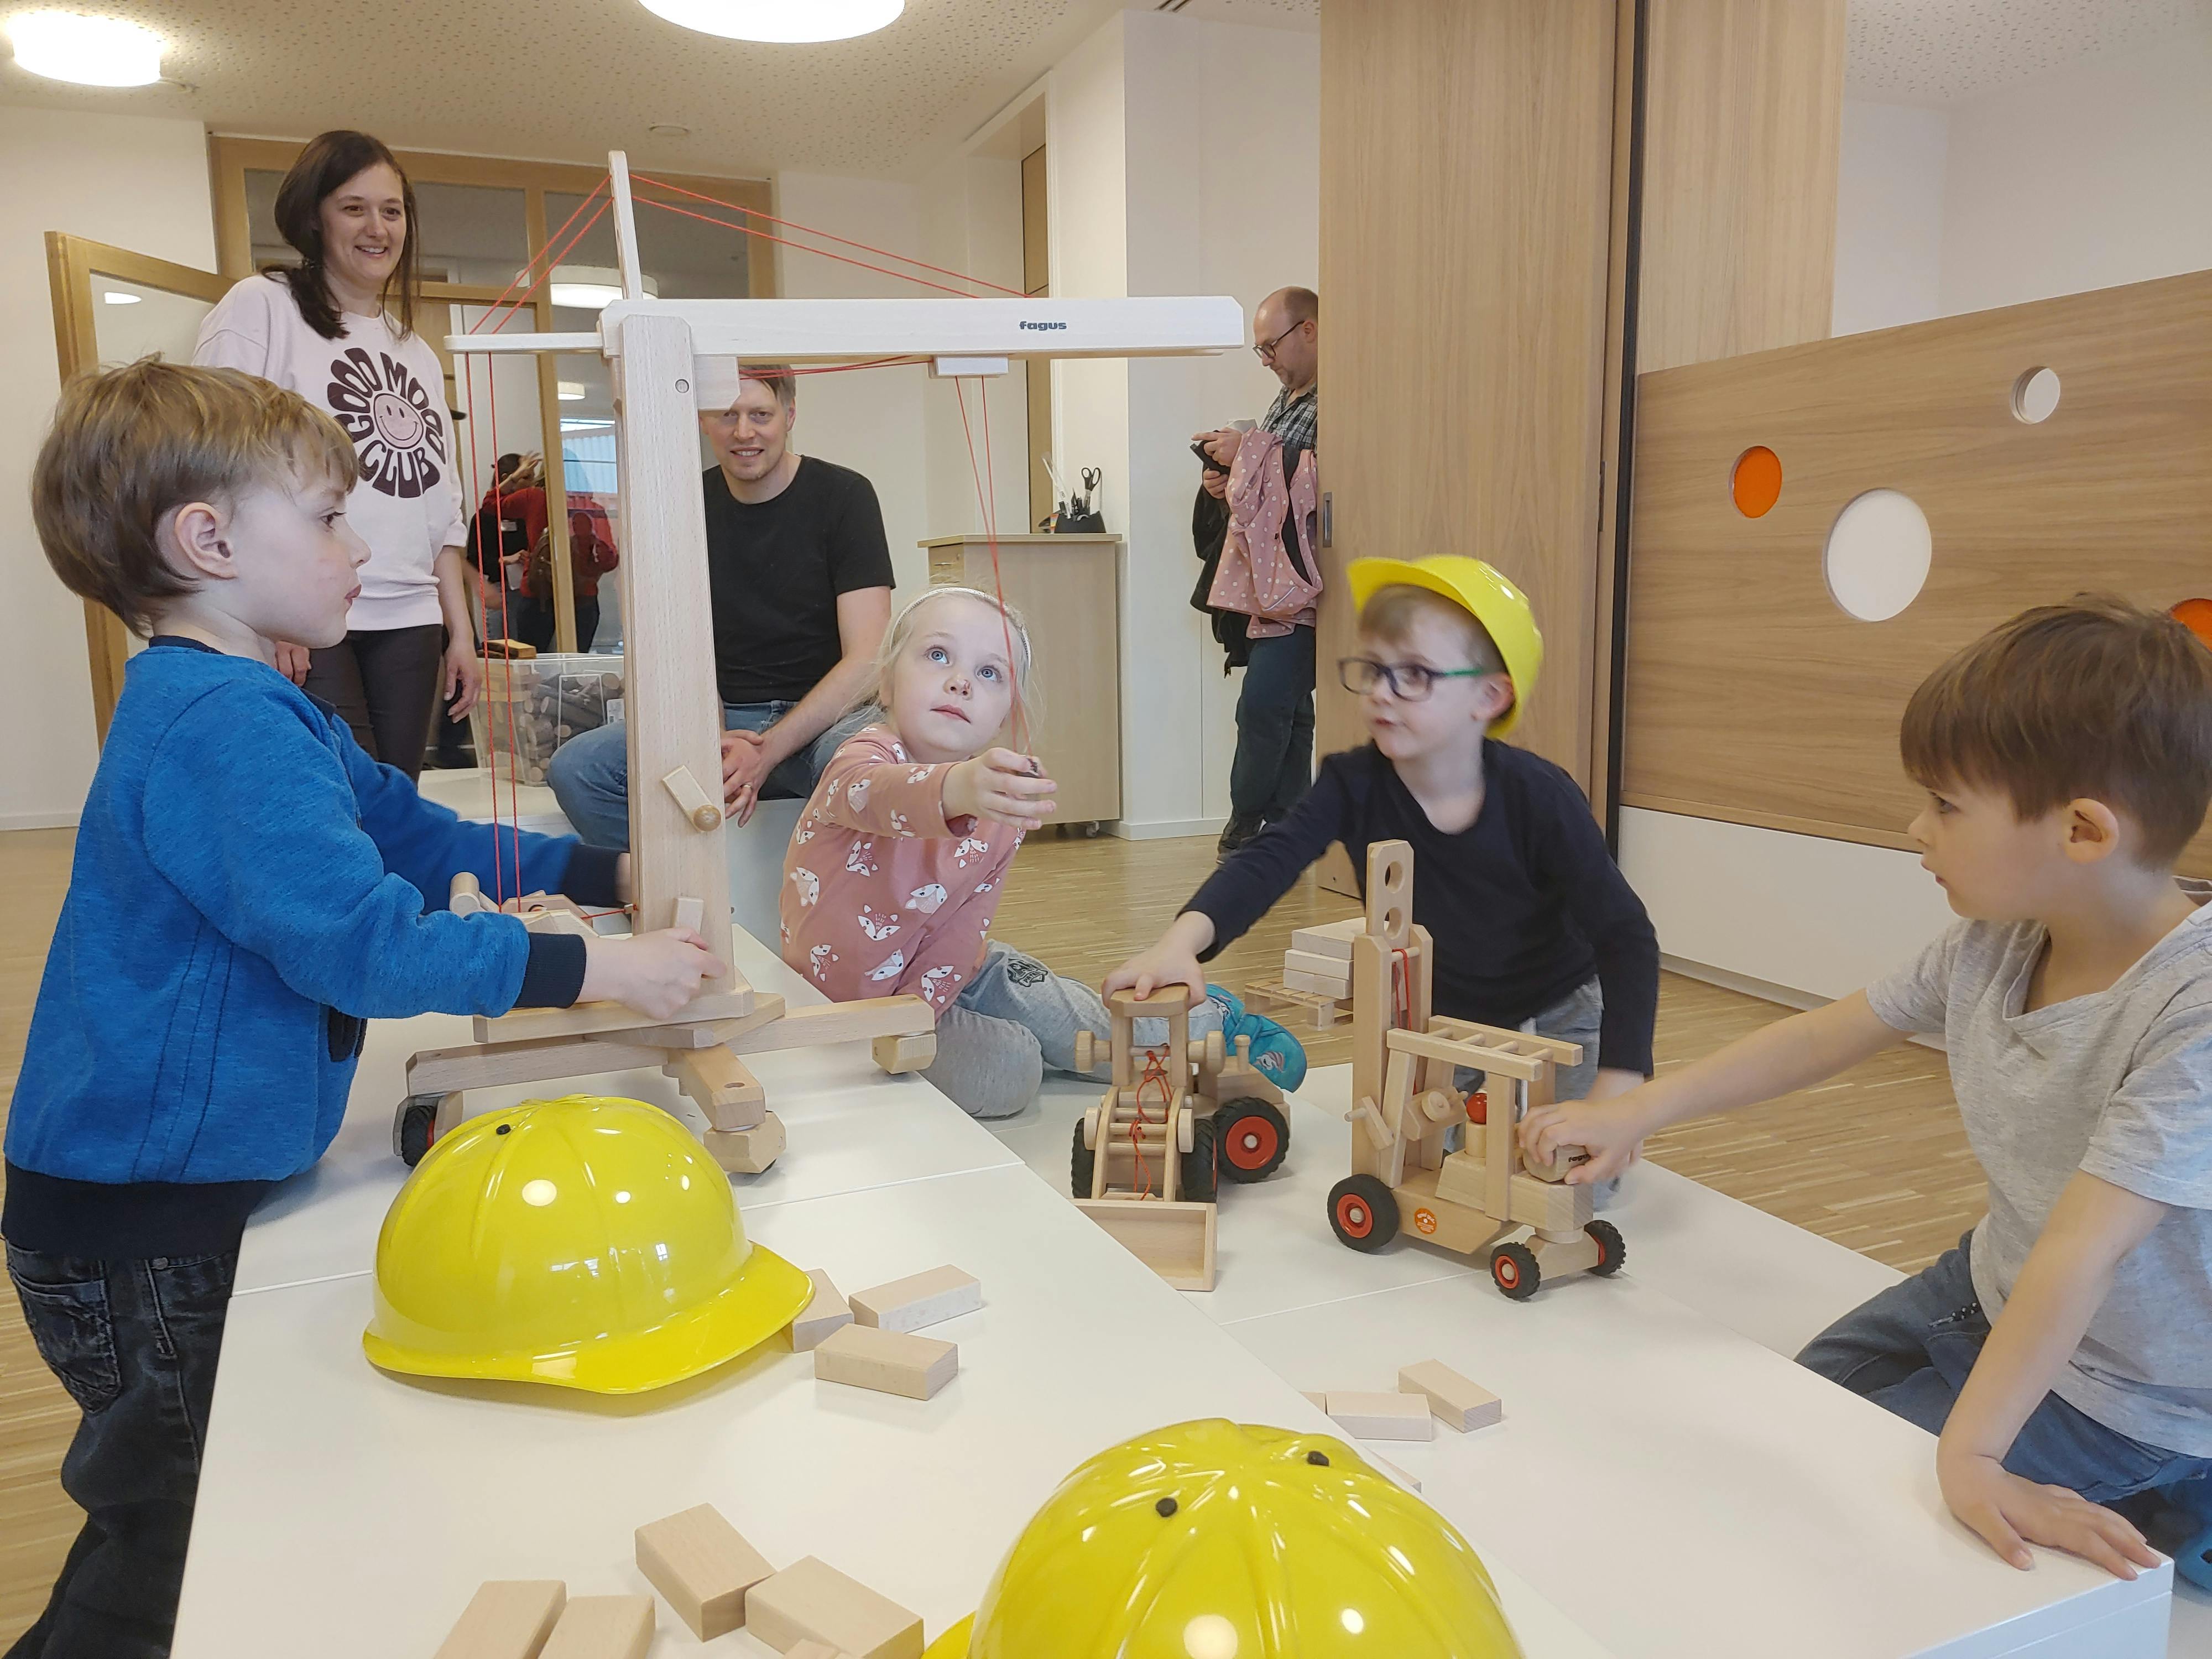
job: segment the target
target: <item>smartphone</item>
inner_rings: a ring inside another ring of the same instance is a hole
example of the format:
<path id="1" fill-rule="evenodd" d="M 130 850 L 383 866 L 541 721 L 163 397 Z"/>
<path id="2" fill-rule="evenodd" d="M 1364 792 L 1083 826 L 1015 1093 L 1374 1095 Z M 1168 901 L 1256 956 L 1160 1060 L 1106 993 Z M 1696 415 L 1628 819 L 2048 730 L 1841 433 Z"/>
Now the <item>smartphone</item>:
<path id="1" fill-rule="evenodd" d="M 1190 446 L 1192 451 L 1201 461 L 1206 471 L 1227 475 L 1231 468 L 1218 462 L 1207 450 L 1203 443 L 1194 440 Z"/>

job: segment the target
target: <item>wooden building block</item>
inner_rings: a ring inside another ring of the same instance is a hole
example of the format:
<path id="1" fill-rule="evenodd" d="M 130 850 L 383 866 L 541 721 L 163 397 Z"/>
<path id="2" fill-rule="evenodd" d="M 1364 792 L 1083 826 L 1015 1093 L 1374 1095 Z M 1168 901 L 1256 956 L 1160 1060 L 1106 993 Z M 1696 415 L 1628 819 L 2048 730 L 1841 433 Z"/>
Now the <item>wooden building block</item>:
<path id="1" fill-rule="evenodd" d="M 1301 1391 L 1304 1398 L 1317 1409 L 1326 1413 L 1328 1410 L 1328 1396 L 1325 1392 L 1315 1391 Z"/>
<path id="2" fill-rule="evenodd" d="M 1284 983 L 1291 989 L 1340 1000 L 1348 997 L 1351 990 L 1349 979 L 1285 968 L 1282 976 Z"/>
<path id="3" fill-rule="evenodd" d="M 872 1040 L 872 1057 L 878 1066 L 887 1073 L 899 1074 L 924 1070 L 933 1064 L 938 1049 L 934 1031 L 917 1034 L 881 1036 Z"/>
<path id="4" fill-rule="evenodd" d="M 1347 972 L 1352 955 L 1350 939 L 1365 930 L 1365 917 L 1353 916 L 1332 923 L 1296 929 L 1291 938 L 1291 951 L 1329 957 L 1346 965 L 1343 971 Z"/>
<path id="5" fill-rule="evenodd" d="M 620 1030 L 641 1024 L 639 1012 L 617 1001 L 601 1000 L 575 1004 L 573 1007 L 520 1009 L 498 1017 L 475 1017 L 473 1035 L 478 1043 L 500 1043 Z M 739 977 L 729 989 L 702 992 L 665 1024 L 744 1018 L 752 1012 L 754 993 Z"/>
<path id="6" fill-rule="evenodd" d="M 736 1131 L 708 1130 L 702 1138 L 703 1146 L 722 1169 L 732 1173 L 758 1174 L 771 1167 L 785 1149 L 787 1136 L 780 1119 L 772 1112 L 767 1112 L 758 1127 Z"/>
<path id="7" fill-rule="evenodd" d="M 1210 1291 L 1215 1287 L 1217 1246 L 1217 1210 L 1213 1203 L 1109 1197 L 1076 1200 L 1076 1206 L 1170 1285 L 1179 1290 Z"/>
<path id="8" fill-rule="evenodd" d="M 1409 1472 L 1371 1451 L 1366 1451 L 1362 1454 L 1369 1462 L 1387 1476 L 1417 1494 L 1422 1492 L 1422 1482 Z"/>
<path id="9" fill-rule="evenodd" d="M 774 1569 L 711 1504 L 704 1504 L 636 1528 L 635 1552 L 639 1569 L 693 1633 L 703 1642 L 740 1627 L 745 1621 L 745 1595 L 751 1586 L 771 1575 Z"/>
<path id="10" fill-rule="evenodd" d="M 605 1595 L 568 1599 L 538 1659 L 644 1659 L 653 1642 L 655 1627 L 654 1605 L 651 1597 L 641 1595 Z"/>
<path id="11" fill-rule="evenodd" d="M 958 1348 L 953 1344 L 915 1335 L 849 1323 L 819 1341 L 813 1350 L 816 1378 L 927 1401 L 958 1372 Z"/>
<path id="12" fill-rule="evenodd" d="M 809 1352 L 835 1331 L 854 1322 L 849 1304 L 824 1271 L 809 1269 L 809 1277 L 813 1285 L 813 1297 L 790 1327 L 794 1351 Z"/>
<path id="13" fill-rule="evenodd" d="M 980 1309 L 982 1304 L 980 1280 L 955 1267 L 945 1266 L 854 1292 L 849 1299 L 854 1321 L 861 1325 L 896 1332 L 909 1332 Z"/>
<path id="14" fill-rule="evenodd" d="M 672 1051 L 662 1067 L 664 1073 L 676 1080 L 681 1091 L 696 1104 L 714 1129 L 730 1133 L 759 1127 L 767 1115 L 765 1091 L 753 1073 L 726 1046 Z"/>
<path id="15" fill-rule="evenodd" d="M 1285 951 L 1284 960 L 1285 968 L 1348 983 L 1351 974 L 1348 940 L 1345 955 L 1341 957 L 1293 949 Z"/>
<path id="16" fill-rule="evenodd" d="M 566 1603 L 565 1584 L 559 1581 L 489 1581 L 481 1585 L 436 1652 L 435 1659 L 538 1659 Z"/>
<path id="17" fill-rule="evenodd" d="M 705 920 L 703 902 L 696 897 L 678 897 L 676 903 L 673 924 L 675 927 L 703 934 Z"/>
<path id="18" fill-rule="evenodd" d="M 790 1654 L 803 1642 L 816 1642 L 857 1659 L 921 1659 L 924 1628 L 921 1618 L 813 1557 L 805 1558 L 757 1585 L 748 1594 L 748 1628 L 752 1636 L 781 1653 Z"/>
<path id="19" fill-rule="evenodd" d="M 1331 1419 L 1355 1437 L 1363 1439 L 1427 1440 L 1434 1437 L 1434 1427 L 1429 1403 L 1425 1396 L 1393 1393 L 1329 1392 L 1328 1413 Z"/>
<path id="20" fill-rule="evenodd" d="M 1502 1403 L 1499 1398 L 1437 1360 L 1428 1360 L 1401 1368 L 1398 1376 L 1401 1393 L 1426 1396 L 1432 1414 L 1453 1429 L 1463 1432 L 1498 1422 L 1502 1417 Z"/>

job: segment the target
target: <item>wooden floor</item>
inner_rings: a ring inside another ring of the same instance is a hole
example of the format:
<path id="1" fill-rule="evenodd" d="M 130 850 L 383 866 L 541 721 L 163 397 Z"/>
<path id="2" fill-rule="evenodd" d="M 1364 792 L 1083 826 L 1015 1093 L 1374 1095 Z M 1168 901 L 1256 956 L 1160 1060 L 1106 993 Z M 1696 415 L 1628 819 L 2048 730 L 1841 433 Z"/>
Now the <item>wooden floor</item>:
<path id="1" fill-rule="evenodd" d="M 1964 1139 L 1941 1055 L 1910 1046 L 1881 1055 L 1820 1090 L 1655 1137 L 1646 1148 L 1652 1159 L 1776 1215 L 1905 1270 L 1925 1265 L 1982 1212 L 1983 1185 Z M 1070 975 L 1093 981 L 1165 927 L 1213 865 L 1210 839 L 1134 842 L 1045 834 L 1023 850 L 993 931 Z M 0 1297 L 0 1644 L 9 1641 L 34 1618 L 80 1518 L 55 1480 L 76 1413 L 34 1352 L 12 1294 Z M 67 878 L 71 836 L 66 830 L 0 833 L 0 888 L 15 895 L 11 921 L 0 939 L 0 1098 L 12 1096 L 43 958 Z M 1681 1065 L 1789 1011 L 1670 974 L 1662 988 L 1656 1059 L 1662 1069 Z M 1352 902 L 1318 890 L 1309 877 L 1256 930 L 1212 964 L 1212 977 L 1234 990 L 1277 974 L 1292 928 L 1355 914 Z M 1348 1027 L 1328 1034 L 1297 1026 L 1314 1065 L 1349 1060 Z"/>

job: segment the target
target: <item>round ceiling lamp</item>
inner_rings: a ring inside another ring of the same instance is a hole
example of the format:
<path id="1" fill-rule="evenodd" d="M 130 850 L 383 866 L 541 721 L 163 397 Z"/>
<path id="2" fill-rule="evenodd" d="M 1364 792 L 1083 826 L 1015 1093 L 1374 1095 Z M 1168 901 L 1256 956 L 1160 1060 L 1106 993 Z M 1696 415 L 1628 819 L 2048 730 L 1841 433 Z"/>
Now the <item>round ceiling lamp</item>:
<path id="1" fill-rule="evenodd" d="M 647 9 L 667 21 L 696 31 L 730 39 L 772 43 L 823 42 L 869 34 L 890 24 L 902 15 L 906 0 L 641 0 Z"/>
<path id="2" fill-rule="evenodd" d="M 161 39 L 140 26 L 118 19 L 88 17 L 60 11 L 38 11 L 10 18 L 6 28 L 18 67 L 42 76 L 77 84 L 104 87 L 132 87 L 155 83 L 161 79 Z"/>
<path id="3" fill-rule="evenodd" d="M 622 278 L 618 269 L 564 264 L 556 267 L 550 274 L 548 294 L 551 303 L 557 307 L 599 311 L 623 296 Z M 657 297 L 657 280 L 648 274 L 642 283 L 647 296 Z"/>

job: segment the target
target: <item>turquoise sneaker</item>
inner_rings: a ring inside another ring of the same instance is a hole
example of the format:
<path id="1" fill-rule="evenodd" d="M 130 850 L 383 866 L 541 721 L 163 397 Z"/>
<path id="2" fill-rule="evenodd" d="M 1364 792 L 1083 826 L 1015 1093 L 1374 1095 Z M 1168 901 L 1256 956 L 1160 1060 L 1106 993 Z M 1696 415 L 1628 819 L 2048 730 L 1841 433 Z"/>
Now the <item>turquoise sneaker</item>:
<path id="1" fill-rule="evenodd" d="M 1286 1027 L 1261 1015 L 1249 1012 L 1237 996 L 1218 985 L 1207 985 L 1208 999 L 1219 1013 L 1224 1039 L 1233 1054 L 1238 1037 L 1250 1037 L 1250 1063 L 1277 1087 L 1289 1093 L 1301 1086 L 1309 1067 L 1306 1054 L 1297 1038 Z"/>

